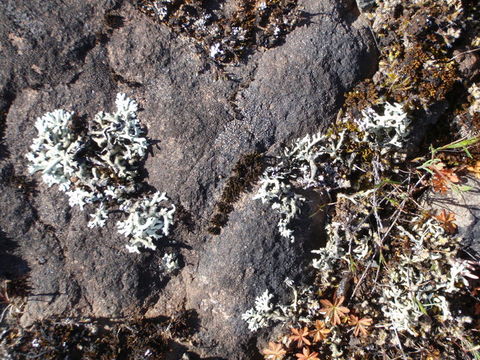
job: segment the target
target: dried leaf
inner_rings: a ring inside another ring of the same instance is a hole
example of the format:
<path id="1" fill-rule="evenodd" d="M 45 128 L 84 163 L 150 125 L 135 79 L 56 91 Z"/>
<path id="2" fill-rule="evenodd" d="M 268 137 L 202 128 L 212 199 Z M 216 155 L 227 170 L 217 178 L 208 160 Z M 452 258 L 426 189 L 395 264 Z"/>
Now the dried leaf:
<path id="1" fill-rule="evenodd" d="M 478 178 L 480 178 L 480 161 L 476 161 L 475 165 L 467 167 L 467 170 L 472 173 Z"/>
<path id="2" fill-rule="evenodd" d="M 453 169 L 446 169 L 444 163 L 440 162 L 430 166 L 429 169 L 433 171 L 434 174 L 431 181 L 434 191 L 438 192 L 445 193 L 450 189 L 452 184 L 455 184 L 460 182 L 459 178 Z"/>
<path id="3" fill-rule="evenodd" d="M 315 325 L 315 329 L 310 332 L 310 335 L 314 336 L 313 337 L 313 342 L 318 342 L 327 338 L 329 333 L 332 331 L 326 327 L 324 322 L 320 320 L 316 320 Z"/>
<path id="4" fill-rule="evenodd" d="M 363 336 L 368 336 L 368 332 L 366 328 L 372 325 L 373 321 L 371 318 L 363 318 L 359 319 L 358 317 L 354 315 L 350 315 L 349 322 L 350 326 L 355 326 L 354 331 L 354 335 L 358 337 L 360 333 Z"/>
<path id="5" fill-rule="evenodd" d="M 320 360 L 318 357 L 318 353 L 316 352 L 311 353 L 309 348 L 308 347 L 304 347 L 302 353 L 298 353 L 294 355 L 299 359 L 297 360 Z"/>

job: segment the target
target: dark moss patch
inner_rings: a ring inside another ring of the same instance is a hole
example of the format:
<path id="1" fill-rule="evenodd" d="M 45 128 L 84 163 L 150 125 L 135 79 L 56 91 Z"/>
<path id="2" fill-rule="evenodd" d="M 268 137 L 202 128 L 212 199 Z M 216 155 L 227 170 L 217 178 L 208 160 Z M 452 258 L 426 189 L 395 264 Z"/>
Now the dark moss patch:
<path id="1" fill-rule="evenodd" d="M 124 20 L 122 16 L 117 15 L 109 13 L 105 15 L 104 19 L 106 24 L 109 28 L 116 29 L 122 28 L 124 24 Z"/>
<path id="2" fill-rule="evenodd" d="M 238 1 L 233 5 L 221 0 L 212 1 L 192 0 L 167 0 L 163 1 L 143 0 L 137 0 L 136 4 L 138 9 L 160 22 L 165 24 L 177 32 L 191 37 L 199 41 L 207 54 L 219 64 L 225 64 L 237 62 L 243 59 L 257 47 L 270 48 L 282 43 L 286 35 L 296 27 L 306 22 L 307 17 L 297 8 L 297 0 L 246 0 Z M 235 8 L 229 9 L 224 9 L 229 6 Z"/>
<path id="3" fill-rule="evenodd" d="M 171 319 L 165 318 L 138 319 L 122 321 L 116 321 L 105 319 L 74 320 L 68 319 L 52 319 L 36 322 L 28 328 L 24 329 L 19 327 L 10 329 L 2 335 L 1 343 L 11 358 L 20 360 L 36 358 L 47 359 L 80 359 L 84 360 L 137 359 L 165 359 L 165 355 L 177 347 L 171 339 L 176 338 L 188 339 L 196 328 L 195 312 L 185 311 Z"/>
<path id="4" fill-rule="evenodd" d="M 7 305 L 14 298 L 25 298 L 30 295 L 32 289 L 30 283 L 28 274 L 23 275 L 15 277 L 10 280 L 4 280 L 0 287 L 0 303 Z"/>
<path id="5" fill-rule="evenodd" d="M 5 89 L 0 95 L 0 154 L 0 160 L 5 158 L 10 154 L 4 141 L 7 115 L 13 102 L 15 99 L 16 95 L 13 89 Z"/>
<path id="6" fill-rule="evenodd" d="M 263 165 L 262 156 L 257 153 L 251 153 L 243 156 L 237 163 L 233 169 L 233 174 L 227 181 L 221 197 L 221 201 L 216 204 L 216 211 L 210 221 L 210 227 L 206 230 L 210 233 L 216 235 L 220 234 L 222 226 L 225 226 L 228 221 L 228 215 L 233 209 L 233 205 L 240 197 L 242 193 L 248 190 L 256 182 L 263 171 Z"/>
<path id="7" fill-rule="evenodd" d="M 372 80 L 363 81 L 347 95 L 345 105 L 349 112 L 354 112 L 386 101 L 401 103 L 411 110 L 430 107 L 433 103 L 445 100 L 449 93 L 460 79 L 457 62 L 452 59 L 454 47 L 460 41 L 465 20 L 467 16 L 454 13 L 446 2 L 427 1 L 422 5 L 406 3 L 382 14 L 383 20 L 374 19 L 376 23 L 382 25 L 374 28 L 382 54 L 379 64 L 379 70 Z"/>
<path id="8" fill-rule="evenodd" d="M 176 207 L 176 217 L 179 223 L 186 227 L 189 232 L 193 231 L 195 226 L 195 222 L 191 213 L 181 204 L 177 204 Z"/>

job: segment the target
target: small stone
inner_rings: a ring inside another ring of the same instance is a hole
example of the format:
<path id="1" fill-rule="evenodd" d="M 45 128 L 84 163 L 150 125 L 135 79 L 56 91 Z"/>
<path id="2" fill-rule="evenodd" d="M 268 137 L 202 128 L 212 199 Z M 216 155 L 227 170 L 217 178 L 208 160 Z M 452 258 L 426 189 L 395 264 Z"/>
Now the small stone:
<path id="1" fill-rule="evenodd" d="M 356 0 L 357 5 L 358 9 L 362 12 L 369 10 L 375 6 L 376 4 L 376 0 Z"/>

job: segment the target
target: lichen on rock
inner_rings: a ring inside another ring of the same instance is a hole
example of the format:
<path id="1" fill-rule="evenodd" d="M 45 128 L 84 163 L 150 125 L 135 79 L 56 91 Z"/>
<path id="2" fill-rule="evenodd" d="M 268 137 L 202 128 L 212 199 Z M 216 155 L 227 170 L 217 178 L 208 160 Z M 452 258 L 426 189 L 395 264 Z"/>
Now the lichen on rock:
<path id="1" fill-rule="evenodd" d="M 56 110 L 39 118 L 36 123 L 38 137 L 34 139 L 31 151 L 26 156 L 30 162 L 29 171 L 33 173 L 41 171 L 43 181 L 49 186 L 56 184 L 69 198 L 69 206 L 78 206 L 82 211 L 87 204 L 93 204 L 97 207 L 91 217 L 88 227 L 103 227 L 108 217 L 108 210 L 117 207 L 128 213 L 127 219 L 118 222 L 118 230 L 130 240 L 127 250 L 139 253 L 139 248 L 143 247 L 155 250 L 154 241 L 168 234 L 173 221 L 174 205 L 169 208 L 163 206 L 168 200 L 165 194 L 156 193 L 149 197 L 135 201 L 138 190 L 136 183 L 139 177 L 138 169 L 147 155 L 148 141 L 137 118 L 138 104 L 124 94 L 118 94 L 116 100 L 117 111 L 113 114 L 101 112 L 96 115 L 85 134 L 75 133 L 73 129 L 73 114 L 64 110 Z"/>

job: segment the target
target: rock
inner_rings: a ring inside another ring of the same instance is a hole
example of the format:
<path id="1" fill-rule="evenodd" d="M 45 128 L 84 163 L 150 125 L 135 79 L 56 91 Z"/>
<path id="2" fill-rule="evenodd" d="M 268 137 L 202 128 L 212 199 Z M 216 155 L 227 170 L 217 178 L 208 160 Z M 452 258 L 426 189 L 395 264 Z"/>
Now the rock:
<path id="1" fill-rule="evenodd" d="M 478 53 L 474 52 L 455 50 L 453 53 L 455 59 L 459 65 L 459 71 L 465 78 L 473 80 L 480 72 L 480 56 Z"/>
<path id="2" fill-rule="evenodd" d="M 248 87 L 239 94 L 238 105 L 244 117 L 242 125 L 232 124 L 232 131 L 227 127 L 233 135 L 239 133 L 238 126 L 246 127 L 249 133 L 254 134 L 254 142 L 261 148 L 268 148 L 274 144 L 279 145 L 300 135 L 315 132 L 327 126 L 343 101 L 343 95 L 357 79 L 362 78 L 365 72 L 371 73 L 376 69 L 375 53 L 370 43 L 366 40 L 369 36 L 360 21 L 348 24 L 341 6 L 336 4 L 330 9 L 326 10 L 332 3 L 322 4 L 310 2 L 307 9 L 311 14 L 318 14 L 319 20 L 312 20 L 312 24 L 300 28 L 288 35 L 284 45 L 267 52 L 259 60 L 255 74 Z"/>
<path id="3" fill-rule="evenodd" d="M 0 46 L 4 55 L 0 59 L 0 111 L 5 112 L 0 118 L 3 139 L 0 215 L 1 245 L 8 243 L 11 249 L 0 252 L 0 270 L 5 277 L 29 272 L 32 289 L 22 320 L 24 324 L 49 315 L 84 317 L 120 317 L 170 315 L 183 308 L 192 308 L 197 312 L 201 326 L 191 350 L 206 356 L 233 359 L 254 359 L 256 350 L 254 337 L 240 317 L 266 288 L 274 292 L 278 301 L 288 301 L 291 292 L 282 283 L 288 276 L 300 283 L 309 276 L 302 271 L 316 236 L 307 218 L 299 222 L 304 230 L 298 232 L 298 241 L 292 244 L 279 237 L 276 226 L 279 217 L 266 206 L 252 199 L 252 193 L 244 193 L 219 236 L 210 235 L 206 229 L 235 163 L 245 154 L 262 150 L 273 156 L 282 144 L 306 133 L 327 127 L 342 104 L 344 92 L 375 70 L 377 60 L 373 40 L 366 25 L 352 11 L 353 1 L 300 1 L 312 21 L 288 34 L 283 45 L 269 50 L 258 50 L 244 63 L 220 68 L 199 49 L 193 39 L 175 34 L 167 26 L 158 24 L 125 1 L 71 1 L 68 6 L 57 0 L 8 0 L 0 3 Z M 164 242 L 157 252 L 144 251 L 139 255 L 129 254 L 125 248 L 126 239 L 115 231 L 115 219 L 109 219 L 107 227 L 97 230 L 87 229 L 87 213 L 70 207 L 63 193 L 42 183 L 39 175 L 28 174 L 24 157 L 36 133 L 33 126 L 35 118 L 57 108 L 73 111 L 86 123 L 99 111 L 112 111 L 116 92 L 125 92 L 140 103 L 139 119 L 148 130 L 148 137 L 157 141 L 145 165 L 148 184 L 160 191 L 165 191 L 182 210 L 172 236 L 175 244 Z M 170 279 L 164 277 L 159 269 L 162 251 L 165 246 L 177 248 L 184 260 L 181 271 Z M 18 177 L 37 182 L 33 189 L 19 188 L 12 180 Z M 115 16 L 118 22 L 107 21 L 108 16 Z"/>
<path id="4" fill-rule="evenodd" d="M 454 191 L 450 191 L 446 194 L 430 192 L 425 196 L 424 203 L 436 214 L 443 210 L 455 214 L 455 223 L 458 227 L 458 234 L 462 239 L 462 248 L 468 257 L 473 256 L 473 260 L 480 255 L 480 244 L 478 240 L 480 235 L 480 225 L 479 221 L 480 215 L 480 209 L 478 205 L 480 202 L 480 179 L 473 177 L 467 177 L 462 185 L 470 187 L 470 190 L 465 192 Z"/>
<path id="5" fill-rule="evenodd" d="M 296 232 L 296 241 L 292 243 L 278 234 L 278 230 L 270 224 L 278 222 L 278 216 L 266 205 L 247 194 L 236 206 L 235 211 L 231 213 L 228 225 L 220 235 L 212 238 L 201 255 L 191 283 L 187 287 L 187 304 L 198 310 L 203 329 L 199 335 L 208 347 L 207 351 L 203 350 L 203 354 L 220 356 L 228 352 L 228 359 L 253 359 L 257 356 L 250 346 L 254 336 L 247 328 L 246 324 L 239 316 L 254 305 L 254 299 L 267 290 L 275 295 L 274 301 L 281 304 L 290 304 L 293 299 L 291 290 L 284 284 L 287 278 L 294 280 L 296 284 L 304 283 L 308 278 L 308 264 L 311 260 L 310 251 L 317 247 L 320 236 L 305 222 L 298 226 L 302 230 Z M 313 216 L 317 208 L 303 207 L 304 217 Z M 254 335 L 271 334 L 271 328 Z M 238 348 L 246 350 L 247 358 L 243 351 L 238 352 Z M 323 218 L 321 213 L 316 217 Z M 216 346 L 215 351 L 210 346 Z"/>
<path id="6" fill-rule="evenodd" d="M 356 0 L 357 5 L 359 10 L 362 11 L 366 11 L 372 8 L 376 5 L 376 0 Z"/>

